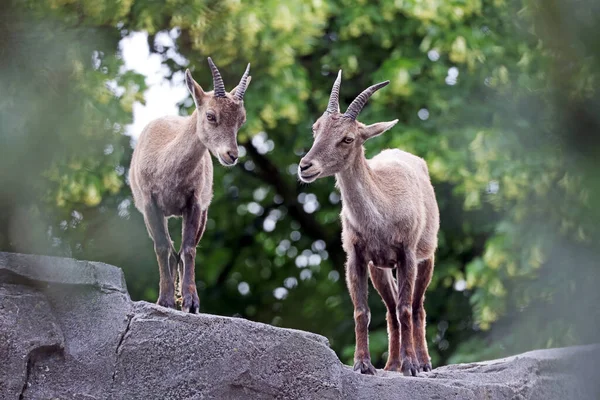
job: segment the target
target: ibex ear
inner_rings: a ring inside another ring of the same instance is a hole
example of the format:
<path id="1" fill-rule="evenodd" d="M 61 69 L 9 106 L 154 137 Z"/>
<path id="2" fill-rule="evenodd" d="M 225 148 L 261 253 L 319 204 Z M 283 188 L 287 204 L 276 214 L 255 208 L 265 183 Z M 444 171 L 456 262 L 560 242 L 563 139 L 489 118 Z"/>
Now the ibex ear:
<path id="1" fill-rule="evenodd" d="M 371 138 L 379 135 L 392 128 L 398 121 L 398 119 L 392 121 L 386 122 L 381 122 L 365 126 L 362 126 L 359 133 L 363 140 L 367 140 Z"/>
<path id="2" fill-rule="evenodd" d="M 200 104 L 205 96 L 205 92 L 204 92 L 199 84 L 193 79 L 190 71 L 186 68 L 185 76 L 185 80 L 186 86 L 193 98 L 197 108 L 198 108 Z"/>
<path id="3" fill-rule="evenodd" d="M 231 90 L 230 93 L 234 97 L 239 86 L 239 84 Z M 247 82 L 246 87 L 250 84 L 252 77 L 250 76 L 247 77 Z"/>

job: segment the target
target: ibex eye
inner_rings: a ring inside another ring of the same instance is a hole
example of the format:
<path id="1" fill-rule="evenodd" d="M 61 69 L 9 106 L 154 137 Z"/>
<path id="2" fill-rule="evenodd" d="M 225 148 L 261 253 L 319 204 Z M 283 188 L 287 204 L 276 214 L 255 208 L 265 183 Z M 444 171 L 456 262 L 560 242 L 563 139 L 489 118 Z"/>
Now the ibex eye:
<path id="1" fill-rule="evenodd" d="M 350 137 L 346 137 L 341 141 L 344 143 L 349 144 L 353 142 L 354 140 L 354 139 Z"/>
<path id="2" fill-rule="evenodd" d="M 208 120 L 208 121 L 212 122 L 216 122 L 216 118 L 214 114 L 210 113 L 207 113 L 206 116 Z"/>

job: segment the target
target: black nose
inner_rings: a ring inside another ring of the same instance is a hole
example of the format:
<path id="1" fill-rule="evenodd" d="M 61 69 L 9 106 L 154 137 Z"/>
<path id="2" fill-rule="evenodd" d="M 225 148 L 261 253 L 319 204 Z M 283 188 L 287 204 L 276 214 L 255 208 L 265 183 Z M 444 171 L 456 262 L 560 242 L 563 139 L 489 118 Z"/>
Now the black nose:
<path id="1" fill-rule="evenodd" d="M 237 155 L 234 154 L 230 151 L 226 153 L 228 154 L 228 155 L 231 161 L 231 162 L 235 162 L 238 158 Z"/>
<path id="2" fill-rule="evenodd" d="M 313 165 L 312 162 L 309 162 L 309 163 L 303 166 L 304 165 L 300 165 L 300 171 L 303 172 L 308 169 Z"/>

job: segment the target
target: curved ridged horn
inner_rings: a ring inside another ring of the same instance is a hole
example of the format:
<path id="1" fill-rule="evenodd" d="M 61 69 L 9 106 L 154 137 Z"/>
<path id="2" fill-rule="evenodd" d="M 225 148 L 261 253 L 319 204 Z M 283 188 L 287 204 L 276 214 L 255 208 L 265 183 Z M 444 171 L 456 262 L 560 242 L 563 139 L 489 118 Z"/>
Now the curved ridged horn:
<path id="1" fill-rule="evenodd" d="M 339 106 L 339 93 L 341 82 L 342 70 L 339 70 L 338 75 L 336 79 L 332 88 L 330 96 L 328 105 L 326 111 L 328 113 L 334 113 L 340 111 Z"/>
<path id="2" fill-rule="evenodd" d="M 212 72 L 214 89 L 214 97 L 226 97 L 226 94 L 224 85 L 223 80 L 220 73 L 218 69 L 209 56 L 208 58 L 208 62 Z"/>
<path id="3" fill-rule="evenodd" d="M 390 81 L 389 80 L 373 85 L 366 89 L 357 96 L 350 105 L 347 110 L 344 114 L 344 117 L 349 118 L 355 120 L 359 114 L 366 104 L 369 98 L 379 89 L 388 85 Z"/>
<path id="4" fill-rule="evenodd" d="M 237 87 L 234 97 L 240 100 L 243 100 L 244 95 L 247 88 L 247 84 L 249 73 L 250 67 L 250 63 L 248 63 L 247 67 Z"/>

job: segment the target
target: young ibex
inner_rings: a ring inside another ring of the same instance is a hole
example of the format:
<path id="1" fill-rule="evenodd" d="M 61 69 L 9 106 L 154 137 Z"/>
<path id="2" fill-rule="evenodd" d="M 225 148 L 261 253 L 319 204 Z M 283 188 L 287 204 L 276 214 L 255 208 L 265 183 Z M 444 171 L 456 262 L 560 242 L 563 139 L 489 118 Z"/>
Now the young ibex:
<path id="1" fill-rule="evenodd" d="M 381 122 L 366 126 L 355 119 L 373 93 L 389 83 L 388 81 L 374 85 L 365 90 L 353 101 L 344 114 L 340 114 L 339 105 L 340 71 L 333 87 L 326 112 L 313 124 L 314 144 L 300 162 L 298 173 L 301 180 L 308 183 L 320 177 L 335 175 L 342 199 L 342 243 L 347 256 L 346 278 L 354 309 L 356 343 L 354 369 L 364 374 L 374 374 L 375 370 L 371 363 L 368 345 L 368 328 L 370 316 L 367 300 L 368 287 L 367 270 L 375 287 L 386 305 L 389 342 L 389 355 L 385 369 L 416 375 L 419 370 L 430 371 L 431 367 L 425 336 L 424 294 L 432 276 L 439 224 L 439 211 L 426 164 L 423 159 L 397 149 L 384 150 L 372 159 L 366 160 L 363 143 L 393 127 L 399 121 Z M 392 272 L 397 266 L 397 288 Z"/>
<path id="2" fill-rule="evenodd" d="M 194 100 L 196 108 L 190 117 L 169 116 L 157 119 L 149 123 L 142 132 L 132 157 L 129 178 L 136 206 L 143 214 L 147 229 L 152 239 L 159 266 L 160 280 L 158 304 L 165 307 L 175 308 L 175 275 L 178 271 L 182 300 L 182 311 L 196 313 L 200 310 L 195 280 L 195 265 L 196 247 L 204 232 L 208 208 L 212 198 L 213 168 L 209 151 L 225 166 L 233 166 L 238 159 L 237 132 L 246 119 L 243 97 L 251 78 L 249 74 L 249 64 L 238 86 L 229 93 L 225 91 L 224 83 L 217 68 L 209 56 L 208 61 L 212 72 L 214 92 L 205 92 L 198 83 L 194 81 L 188 69 L 185 74 L 186 85 Z M 182 242 L 180 252 L 176 252 L 168 231 L 167 217 L 183 216 Z"/>

